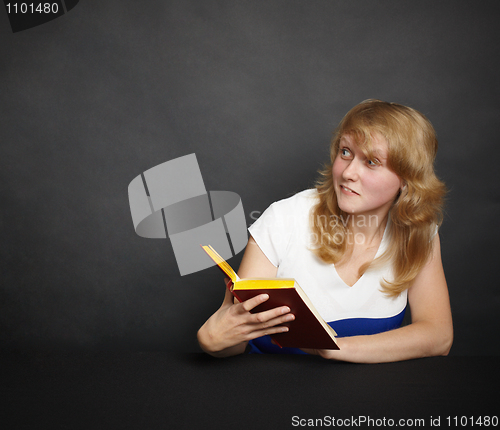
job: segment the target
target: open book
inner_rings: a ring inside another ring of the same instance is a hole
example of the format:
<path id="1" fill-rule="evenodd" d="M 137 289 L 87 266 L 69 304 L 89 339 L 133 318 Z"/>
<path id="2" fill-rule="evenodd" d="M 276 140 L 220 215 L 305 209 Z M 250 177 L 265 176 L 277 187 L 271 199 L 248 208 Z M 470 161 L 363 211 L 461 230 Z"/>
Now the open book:
<path id="1" fill-rule="evenodd" d="M 271 335 L 275 343 L 281 347 L 288 347 L 322 349 L 339 349 L 335 339 L 336 333 L 322 318 L 310 300 L 295 279 L 278 278 L 262 279 L 240 279 L 236 273 L 231 267 L 210 245 L 202 247 L 207 253 L 232 281 L 229 288 L 236 299 L 242 302 L 260 294 L 265 293 L 269 295 L 269 299 L 256 307 L 250 312 L 254 313 L 261 312 L 281 306 L 288 306 L 295 317 L 293 321 L 282 324 L 289 327 L 289 331 Z"/>

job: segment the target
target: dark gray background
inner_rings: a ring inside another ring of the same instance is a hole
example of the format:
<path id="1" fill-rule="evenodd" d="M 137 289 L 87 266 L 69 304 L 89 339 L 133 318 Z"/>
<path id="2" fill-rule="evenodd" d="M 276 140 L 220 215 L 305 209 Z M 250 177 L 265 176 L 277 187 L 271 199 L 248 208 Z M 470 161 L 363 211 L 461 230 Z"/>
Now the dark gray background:
<path id="1" fill-rule="evenodd" d="M 0 348 L 56 348 L 196 350 L 195 331 L 220 304 L 225 287 L 216 267 L 181 278 L 169 241 L 138 238 L 134 231 L 128 205 L 127 184 L 143 171 L 165 161 L 195 152 L 208 190 L 232 190 L 241 196 L 249 225 L 253 221 L 250 213 L 312 185 L 318 168 L 326 161 L 331 133 L 344 114 L 363 99 L 376 98 L 410 105 L 430 117 L 441 141 L 436 170 L 450 188 L 445 221 L 441 231 L 443 259 L 450 291 L 456 334 L 452 355 L 491 355 L 500 352 L 494 339 L 499 329 L 500 295 L 497 276 L 500 208 L 498 163 L 499 123 L 499 1 L 341 1 L 295 0 L 267 1 L 90 1 L 82 0 L 69 14 L 38 27 L 12 35 L 2 8 L 0 84 L 0 165 L 1 229 Z M 241 255 L 230 261 L 236 268 Z"/>

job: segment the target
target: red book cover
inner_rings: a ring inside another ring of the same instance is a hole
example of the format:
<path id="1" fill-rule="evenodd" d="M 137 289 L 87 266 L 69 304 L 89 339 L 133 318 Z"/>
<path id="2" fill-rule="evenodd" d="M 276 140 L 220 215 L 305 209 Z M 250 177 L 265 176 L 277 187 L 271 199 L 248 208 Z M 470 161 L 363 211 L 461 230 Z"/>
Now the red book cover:
<path id="1" fill-rule="evenodd" d="M 282 306 L 287 306 L 291 309 L 291 313 L 295 316 L 295 320 L 282 324 L 289 327 L 290 331 L 271 335 L 272 339 L 281 347 L 311 348 L 318 349 L 339 349 L 335 341 L 335 332 L 320 316 L 315 314 L 315 310 L 311 310 L 310 305 L 308 306 L 301 296 L 304 291 L 298 291 L 296 281 L 293 287 L 286 288 L 280 287 L 276 288 L 272 288 L 273 280 L 265 281 L 267 280 L 257 280 L 265 284 L 266 282 L 269 288 L 257 288 L 245 289 L 244 285 L 246 280 L 241 280 L 230 288 L 234 296 L 240 301 L 245 301 L 257 295 L 265 293 L 269 295 L 269 299 L 265 302 L 254 308 L 251 312 L 256 313 Z"/>
<path id="2" fill-rule="evenodd" d="M 235 297 L 241 302 L 245 301 L 257 295 L 264 293 L 269 294 L 269 299 L 253 309 L 252 313 L 260 312 L 283 306 L 288 306 L 295 317 L 293 321 L 282 324 L 289 327 L 289 331 L 271 335 L 274 341 L 281 347 L 289 347 L 319 349 L 339 349 L 335 339 L 336 333 L 322 318 L 310 300 L 305 293 L 294 279 L 277 278 L 265 279 L 240 279 L 229 264 L 210 246 L 201 246 L 232 281 L 228 287 Z"/>

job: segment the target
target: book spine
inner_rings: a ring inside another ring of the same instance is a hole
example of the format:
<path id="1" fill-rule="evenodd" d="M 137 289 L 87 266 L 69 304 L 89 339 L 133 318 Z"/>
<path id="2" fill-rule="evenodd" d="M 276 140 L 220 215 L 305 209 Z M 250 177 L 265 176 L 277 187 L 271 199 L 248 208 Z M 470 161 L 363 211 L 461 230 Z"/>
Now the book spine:
<path id="1" fill-rule="evenodd" d="M 236 293 L 233 288 L 234 286 L 233 282 L 230 280 L 227 285 L 227 287 L 234 297 L 241 303 L 244 301 L 236 294 Z"/>

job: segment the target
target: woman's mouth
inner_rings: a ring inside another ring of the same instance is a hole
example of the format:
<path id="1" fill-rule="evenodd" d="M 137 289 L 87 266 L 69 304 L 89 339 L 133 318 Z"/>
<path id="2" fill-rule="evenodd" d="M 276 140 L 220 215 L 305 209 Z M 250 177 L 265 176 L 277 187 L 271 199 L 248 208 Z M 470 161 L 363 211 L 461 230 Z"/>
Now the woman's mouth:
<path id="1" fill-rule="evenodd" d="M 344 186 L 345 185 L 340 185 L 340 188 L 343 193 L 347 195 L 359 195 L 358 193 L 348 187 Z"/>

